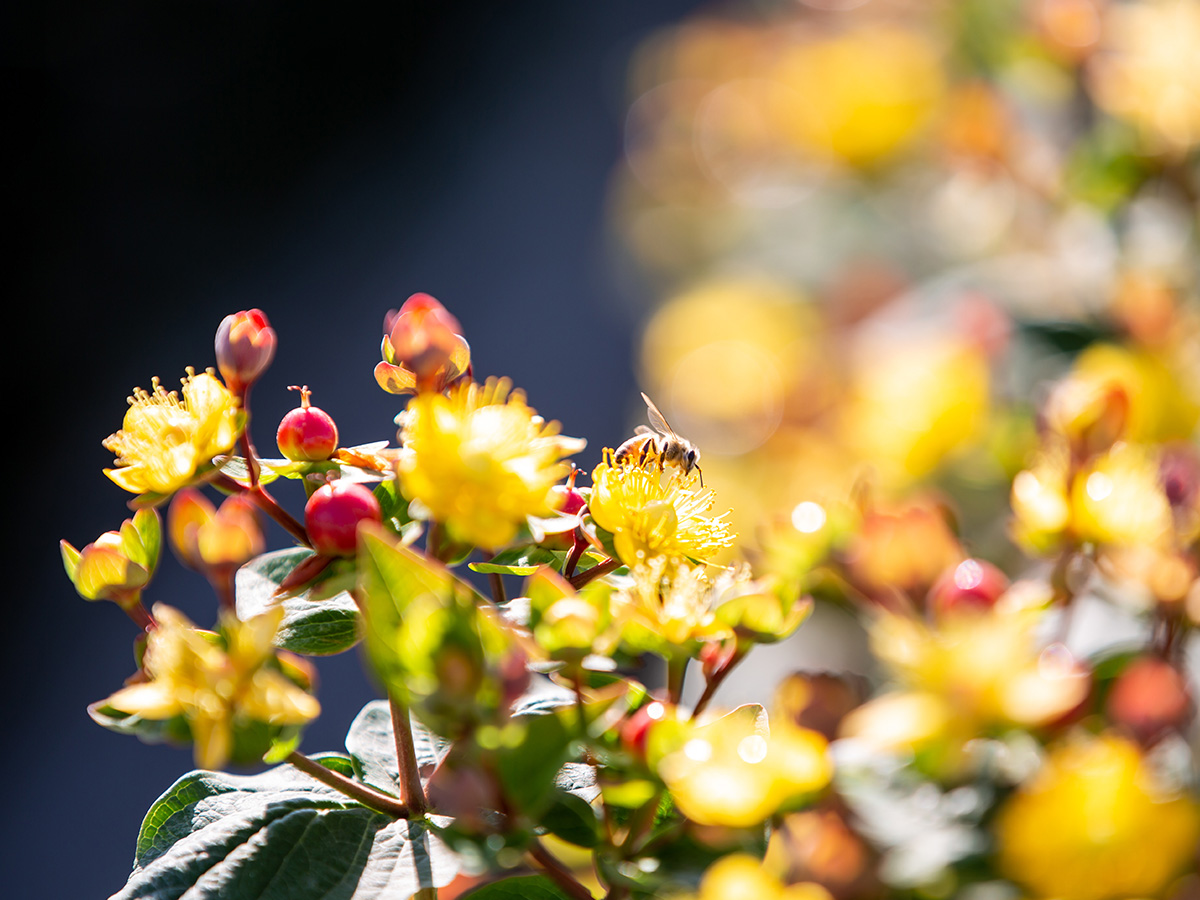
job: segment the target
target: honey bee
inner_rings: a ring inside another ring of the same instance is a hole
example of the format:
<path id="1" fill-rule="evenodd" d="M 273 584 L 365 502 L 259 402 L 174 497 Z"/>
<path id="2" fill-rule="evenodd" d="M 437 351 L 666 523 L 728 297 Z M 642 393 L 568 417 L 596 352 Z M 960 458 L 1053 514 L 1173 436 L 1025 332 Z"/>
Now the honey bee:
<path id="1" fill-rule="evenodd" d="M 703 475 L 699 465 L 700 451 L 689 441 L 676 434 L 652 400 L 643 391 L 641 395 L 648 408 L 648 419 L 654 430 L 643 425 L 637 427 L 633 436 L 622 443 L 615 452 L 614 457 L 617 464 L 634 458 L 640 467 L 648 460 L 657 461 L 661 471 L 666 464 L 677 466 L 686 477 L 694 468 L 700 475 L 700 483 L 703 488 Z"/>

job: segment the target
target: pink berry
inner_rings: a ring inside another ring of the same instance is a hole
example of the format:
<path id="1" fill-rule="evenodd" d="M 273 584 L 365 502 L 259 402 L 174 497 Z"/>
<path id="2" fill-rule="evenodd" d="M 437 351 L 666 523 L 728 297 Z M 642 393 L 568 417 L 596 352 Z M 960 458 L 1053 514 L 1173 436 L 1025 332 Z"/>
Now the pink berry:
<path id="1" fill-rule="evenodd" d="M 943 574 L 930 590 L 928 602 L 935 615 L 940 616 L 969 610 L 980 612 L 990 609 L 1009 586 L 1009 580 L 997 567 L 985 561 L 968 558 Z"/>
<path id="2" fill-rule="evenodd" d="M 300 407 L 292 410 L 284 416 L 277 430 L 277 444 L 283 456 L 294 461 L 320 461 L 328 459 L 338 447 L 338 431 L 332 417 L 322 409 L 309 405 L 310 393 L 306 387 L 293 386 L 289 389 L 301 391 L 302 403 Z"/>
<path id="3" fill-rule="evenodd" d="M 358 524 L 366 519 L 377 523 L 382 521 L 381 507 L 371 491 L 361 483 L 339 480 L 327 484 L 317 489 L 309 499 L 305 509 L 305 522 L 312 547 L 320 554 L 328 556 L 351 556 L 356 552 Z"/>

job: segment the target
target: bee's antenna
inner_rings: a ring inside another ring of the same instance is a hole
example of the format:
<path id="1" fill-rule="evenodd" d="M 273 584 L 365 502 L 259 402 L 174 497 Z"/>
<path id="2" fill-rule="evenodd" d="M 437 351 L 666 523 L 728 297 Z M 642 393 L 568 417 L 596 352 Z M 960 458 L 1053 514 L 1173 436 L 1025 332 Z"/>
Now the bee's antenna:
<path id="1" fill-rule="evenodd" d="M 700 483 L 702 490 L 704 487 L 703 475 L 702 470 L 698 464 L 695 467 L 700 477 Z"/>

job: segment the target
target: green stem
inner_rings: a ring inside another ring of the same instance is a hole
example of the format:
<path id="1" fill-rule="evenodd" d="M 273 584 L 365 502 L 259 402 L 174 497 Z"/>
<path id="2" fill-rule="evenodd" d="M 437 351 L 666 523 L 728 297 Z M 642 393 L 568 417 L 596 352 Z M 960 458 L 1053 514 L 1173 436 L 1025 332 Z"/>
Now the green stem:
<path id="1" fill-rule="evenodd" d="M 561 887 L 569 896 L 578 900 L 594 900 L 592 893 L 584 885 L 579 882 L 565 865 L 551 854 L 546 849 L 540 842 L 535 839 L 529 848 L 529 853 L 547 875 Z"/>
<path id="2" fill-rule="evenodd" d="M 428 809 L 427 802 L 421 781 L 412 733 L 410 715 L 406 704 L 389 691 L 389 701 L 397 758 L 402 801 L 406 803 L 414 815 L 423 815 Z"/>
<path id="3" fill-rule="evenodd" d="M 285 760 L 294 766 L 317 780 L 355 800 L 365 806 L 395 818 L 408 818 L 411 810 L 403 802 L 350 779 L 293 750 Z"/>
<path id="4" fill-rule="evenodd" d="M 570 578 L 570 584 L 577 590 L 594 580 L 613 571 L 623 564 L 617 559 L 611 558 L 589 569 Z"/>
<path id="5" fill-rule="evenodd" d="M 668 672 L 668 694 L 670 702 L 677 705 L 681 700 L 688 661 L 688 657 L 683 655 L 674 655 L 667 660 Z"/>

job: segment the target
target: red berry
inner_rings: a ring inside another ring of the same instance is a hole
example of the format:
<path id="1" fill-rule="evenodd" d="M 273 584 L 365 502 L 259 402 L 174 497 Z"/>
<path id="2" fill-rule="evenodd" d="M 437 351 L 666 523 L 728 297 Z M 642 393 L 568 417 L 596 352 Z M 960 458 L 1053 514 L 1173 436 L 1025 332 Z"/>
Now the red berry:
<path id="1" fill-rule="evenodd" d="M 983 612 L 991 608 L 1008 588 L 1009 580 L 998 568 L 985 561 L 968 558 L 943 574 L 930 590 L 928 602 L 935 615 L 940 616 L 967 611 Z"/>
<path id="2" fill-rule="evenodd" d="M 549 504 L 551 508 L 558 511 L 564 516 L 576 516 L 585 507 L 586 502 L 582 495 L 572 487 L 567 485 L 556 485 L 550 489 Z M 546 535 L 540 546 L 553 550 L 570 550 L 575 544 L 575 531 L 572 529 L 567 531 L 552 533 Z"/>
<path id="3" fill-rule="evenodd" d="M 351 556 L 356 552 L 358 523 L 365 520 L 382 522 L 381 507 L 371 491 L 361 483 L 339 480 L 327 484 L 317 489 L 309 499 L 305 509 L 305 522 L 312 547 L 320 554 L 328 556 Z"/>
<path id="4" fill-rule="evenodd" d="M 281 421 L 277 431 L 277 444 L 283 456 L 294 461 L 320 461 L 328 459 L 338 447 L 338 431 L 332 417 L 323 410 L 309 404 L 310 393 L 305 385 L 302 389 L 294 386 L 289 389 L 301 390 L 302 405 L 286 414 Z"/>
<path id="5" fill-rule="evenodd" d="M 641 759 L 645 759 L 647 737 L 652 726 L 667 717 L 670 711 L 667 705 L 656 700 L 644 705 L 621 723 L 619 733 L 622 742 L 628 750 Z"/>

